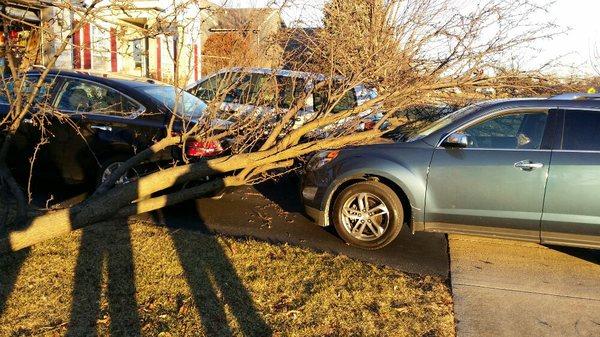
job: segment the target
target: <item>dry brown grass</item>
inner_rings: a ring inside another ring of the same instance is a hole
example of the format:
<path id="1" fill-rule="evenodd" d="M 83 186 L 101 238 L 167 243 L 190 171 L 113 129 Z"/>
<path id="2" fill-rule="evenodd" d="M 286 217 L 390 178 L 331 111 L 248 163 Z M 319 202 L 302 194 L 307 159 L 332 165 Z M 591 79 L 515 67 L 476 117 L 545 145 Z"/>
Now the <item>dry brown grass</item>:
<path id="1" fill-rule="evenodd" d="M 283 245 L 210 236 L 183 230 L 173 230 L 137 223 L 129 226 L 109 224 L 38 245 L 29 251 L 0 257 L 0 336 L 38 335 L 49 336 L 59 335 L 82 336 L 98 334 L 102 336 L 263 336 L 272 334 L 279 336 L 453 336 L 454 332 L 451 294 L 440 278 L 414 276 L 356 261 L 349 258 Z"/>

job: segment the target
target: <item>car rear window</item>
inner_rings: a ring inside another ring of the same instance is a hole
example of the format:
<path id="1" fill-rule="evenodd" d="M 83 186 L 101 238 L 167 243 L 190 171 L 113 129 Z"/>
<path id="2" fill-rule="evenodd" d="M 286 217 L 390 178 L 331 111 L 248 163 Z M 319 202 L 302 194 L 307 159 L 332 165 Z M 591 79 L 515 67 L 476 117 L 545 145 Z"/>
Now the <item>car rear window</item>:
<path id="1" fill-rule="evenodd" d="M 152 97 L 156 101 L 165 106 L 172 112 L 181 117 L 187 120 L 195 121 L 201 117 L 207 106 L 205 102 L 186 91 L 178 89 L 169 85 L 157 85 L 155 86 L 147 86 L 139 87 L 139 90 Z"/>
<path id="2" fill-rule="evenodd" d="M 566 111 L 565 116 L 565 123 L 563 133 L 563 140 L 562 149 L 567 150 L 594 151 L 600 151 L 600 112 L 592 111 L 580 111 Z"/>

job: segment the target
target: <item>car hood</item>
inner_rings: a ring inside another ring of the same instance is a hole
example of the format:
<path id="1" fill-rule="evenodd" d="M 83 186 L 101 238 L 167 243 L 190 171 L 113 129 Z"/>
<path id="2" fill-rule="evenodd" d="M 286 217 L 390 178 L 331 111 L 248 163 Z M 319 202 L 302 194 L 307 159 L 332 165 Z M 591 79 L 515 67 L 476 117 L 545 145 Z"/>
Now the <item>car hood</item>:
<path id="1" fill-rule="evenodd" d="M 359 145 L 352 145 L 341 149 L 341 154 L 345 155 L 368 154 L 373 153 L 373 151 L 379 151 L 387 149 L 390 149 L 390 147 L 399 148 L 431 148 L 432 146 L 426 143 L 421 140 L 410 142 L 396 142 L 391 139 L 387 138 L 376 138 Z"/>

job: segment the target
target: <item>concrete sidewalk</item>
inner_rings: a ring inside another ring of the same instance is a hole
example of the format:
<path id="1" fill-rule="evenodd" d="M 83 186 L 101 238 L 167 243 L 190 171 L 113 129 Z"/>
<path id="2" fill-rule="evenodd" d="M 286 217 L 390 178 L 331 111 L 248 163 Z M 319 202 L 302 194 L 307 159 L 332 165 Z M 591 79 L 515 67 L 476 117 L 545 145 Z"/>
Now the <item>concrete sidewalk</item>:
<path id="1" fill-rule="evenodd" d="M 451 270 L 451 276 L 458 336 L 600 336 L 600 251 L 566 248 L 549 248 L 534 244 L 456 235 L 449 235 Z"/>

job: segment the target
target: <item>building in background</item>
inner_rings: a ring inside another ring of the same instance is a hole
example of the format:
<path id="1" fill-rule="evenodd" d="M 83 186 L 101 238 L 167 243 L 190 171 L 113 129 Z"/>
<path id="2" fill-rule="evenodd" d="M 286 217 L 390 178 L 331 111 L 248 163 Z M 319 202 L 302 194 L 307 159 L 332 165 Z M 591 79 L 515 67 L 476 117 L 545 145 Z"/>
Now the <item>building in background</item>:
<path id="1" fill-rule="evenodd" d="M 277 36 L 285 26 L 279 10 L 268 8 L 217 8 L 212 12 L 214 25 L 208 26 L 207 33 L 208 37 L 204 44 L 203 53 L 203 74 L 209 74 L 222 68 L 236 66 L 271 67 L 279 67 L 281 63 L 282 49 L 277 42 Z"/>
<path id="2" fill-rule="evenodd" d="M 320 73 L 326 72 L 326 67 L 324 67 L 316 46 L 319 38 L 319 34 L 322 32 L 322 28 L 296 27 L 286 29 L 281 32 L 279 41 L 280 45 L 283 50 L 283 57 L 282 67 L 289 69 L 299 69 L 306 71 Z"/>
<path id="3" fill-rule="evenodd" d="M 62 66 L 77 69 L 87 69 L 141 76 L 184 85 L 198 79 L 201 73 L 201 47 L 206 38 L 207 27 L 214 25 L 211 13 L 214 9 L 214 5 L 206 1 L 192 3 L 173 1 L 140 1 L 132 1 L 126 8 L 116 8 L 106 15 L 111 19 L 87 23 L 72 36 L 71 65 L 67 64 L 67 60 L 62 60 Z M 75 25 L 76 21 L 72 20 L 70 25 Z"/>
<path id="4" fill-rule="evenodd" d="M 2 15 L 2 19 L 0 22 L 0 71 L 3 73 L 8 70 L 8 63 L 6 59 L 6 44 L 8 43 L 13 50 L 14 60 L 17 66 L 23 69 L 28 69 L 32 64 L 39 63 L 43 60 L 44 55 L 38 47 L 44 43 L 41 31 L 48 5 L 41 1 L 5 1 L 0 6 L 0 11 Z"/>
<path id="5" fill-rule="evenodd" d="M 192 1 L 174 0 L 133 0 L 110 8 L 93 20 L 86 23 L 69 38 L 70 31 L 77 26 L 77 15 L 72 11 L 55 5 L 60 1 L 13 0 L 0 7 L 4 18 L 2 22 L 8 26 L 5 33 L 1 34 L 0 45 L 6 39 L 18 40 L 19 51 L 21 68 L 26 69 L 35 64 L 45 64 L 48 56 L 53 55 L 65 39 L 69 39 L 69 45 L 57 60 L 55 67 L 118 73 L 153 78 L 167 82 L 177 82 L 182 85 L 198 80 L 204 74 L 220 64 L 214 59 L 231 60 L 231 51 L 223 51 L 217 55 L 204 53 L 206 47 L 211 48 L 215 41 L 231 35 L 241 37 L 248 42 L 246 47 L 255 55 L 261 55 L 260 64 L 252 63 L 247 65 L 277 66 L 282 50 L 273 50 L 273 38 L 284 26 L 279 11 L 267 8 L 249 9 L 233 9 L 223 8 L 205 0 Z M 83 9 L 86 4 L 82 1 L 69 1 L 74 6 Z M 0 50 L 0 68 L 3 55 Z M 234 64 L 242 67 L 247 64 Z M 8 16 L 15 20 L 6 20 Z"/>

